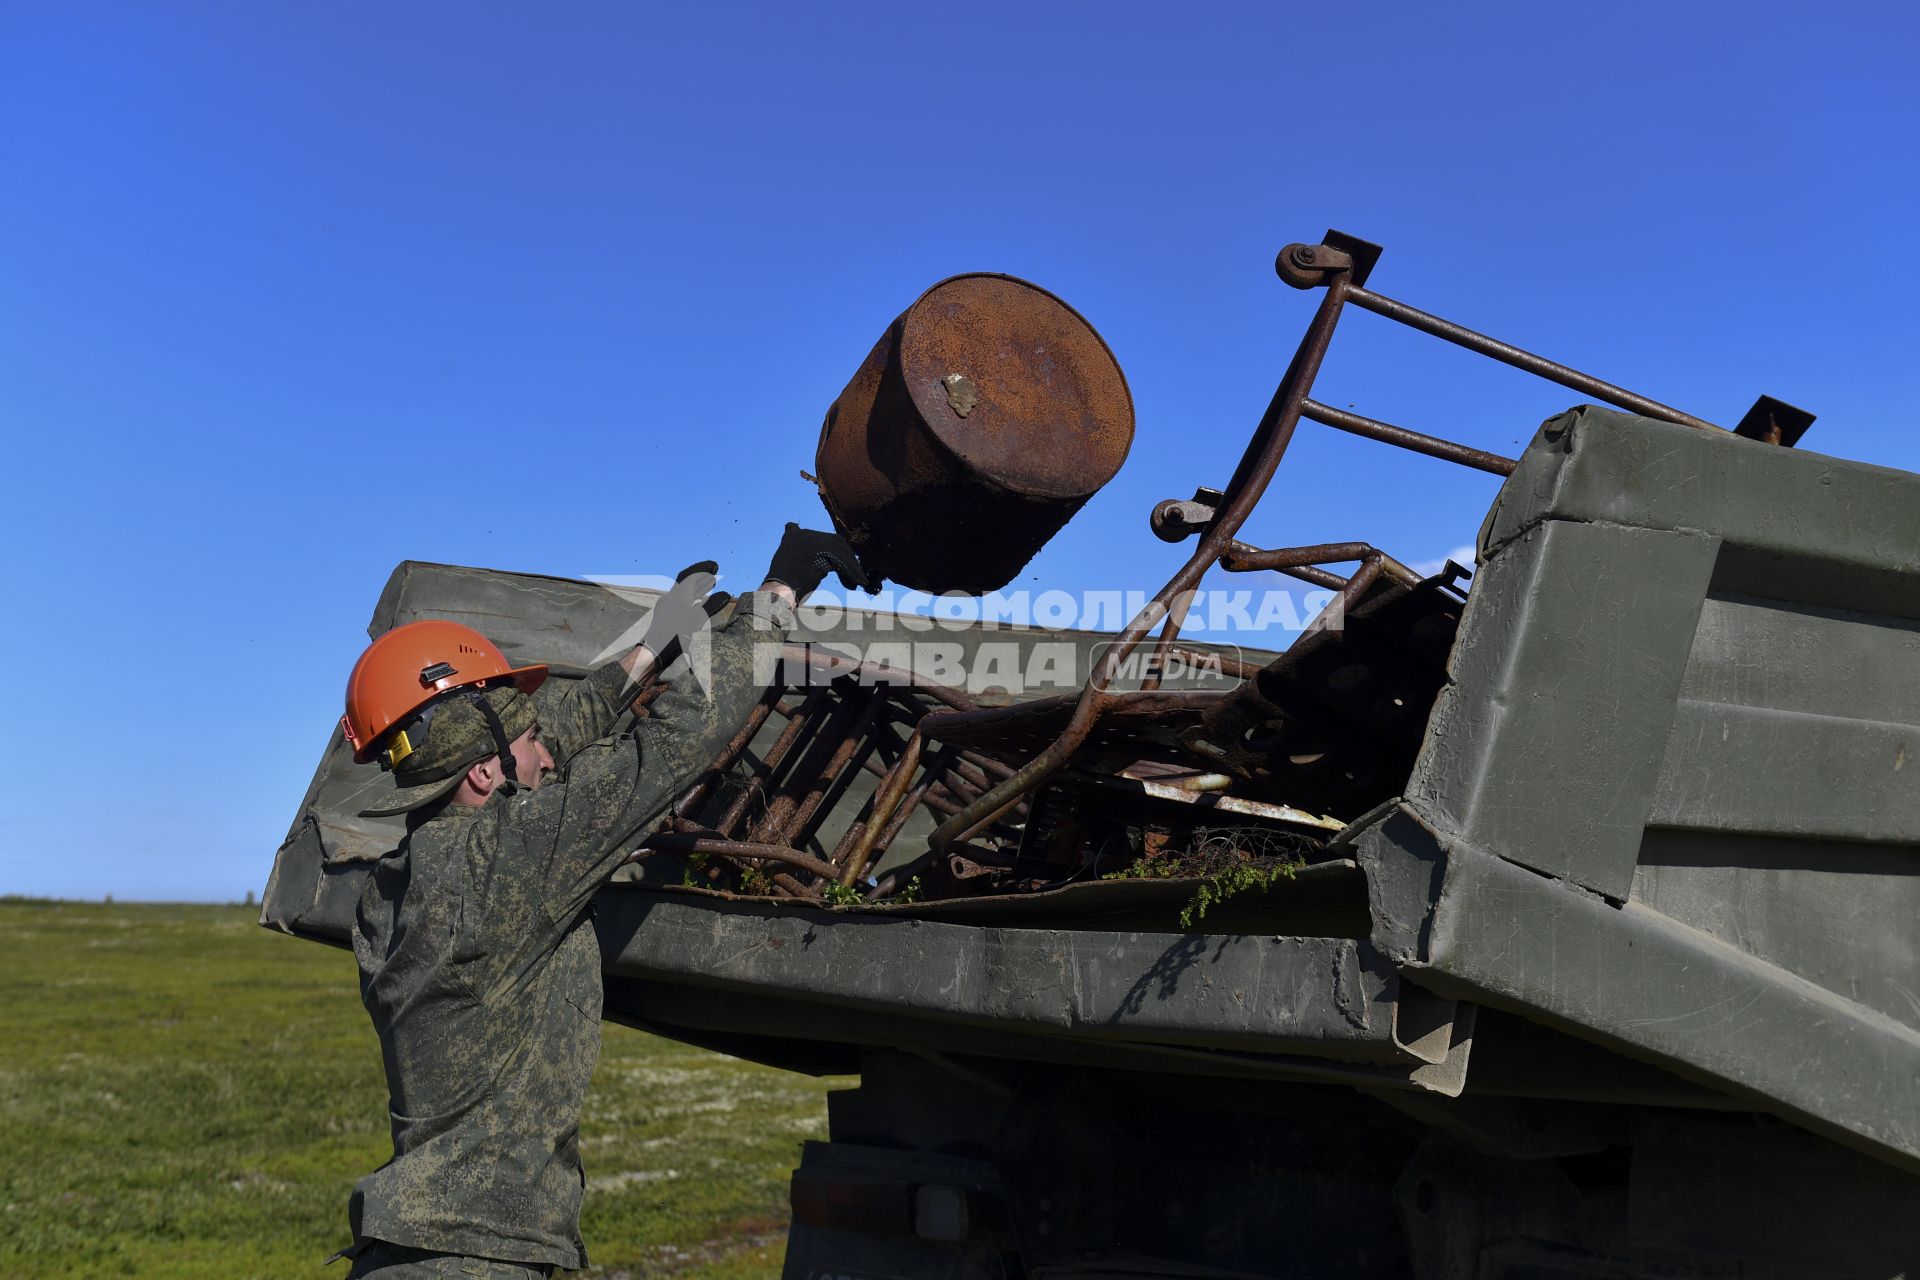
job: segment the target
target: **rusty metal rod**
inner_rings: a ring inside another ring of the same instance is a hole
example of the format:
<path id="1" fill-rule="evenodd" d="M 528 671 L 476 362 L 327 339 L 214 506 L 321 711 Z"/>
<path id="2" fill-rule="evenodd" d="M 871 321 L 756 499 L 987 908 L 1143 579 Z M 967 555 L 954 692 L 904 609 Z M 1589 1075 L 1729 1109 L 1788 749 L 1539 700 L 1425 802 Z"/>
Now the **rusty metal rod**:
<path id="1" fill-rule="evenodd" d="M 670 816 L 664 828 L 654 834 L 688 834 L 700 836 L 710 836 L 714 833 L 711 828 L 699 822 Z M 745 869 L 742 865 L 721 857 L 717 865 L 706 868 L 706 878 L 710 881 L 717 879 L 721 864 L 737 873 Z M 651 837 L 641 842 L 641 849 L 650 851 Z M 645 853 L 636 853 L 635 858 L 646 856 Z"/>
<path id="2" fill-rule="evenodd" d="M 1195 594 L 1192 589 L 1175 593 L 1172 599 L 1151 661 L 1141 680 L 1140 688 L 1144 690 L 1157 690 L 1171 649 L 1181 630 Z"/>
<path id="3" fill-rule="evenodd" d="M 805 735 L 810 723 L 817 719 L 818 706 L 826 697 L 825 690 L 813 690 L 793 709 L 779 703 L 775 708 L 788 718 L 788 724 L 761 762 L 761 770 L 756 772 L 716 825 L 721 835 L 729 837 L 743 819 L 756 799 L 763 794 L 768 781 L 774 777 L 794 747 Z"/>
<path id="4" fill-rule="evenodd" d="M 1501 476 L 1510 476 L 1518 465 L 1516 460 L 1342 410 L 1308 399 L 1302 404 L 1302 416 L 1336 429 Z"/>
<path id="5" fill-rule="evenodd" d="M 837 879 L 837 869 L 820 859 L 795 849 L 756 842 L 733 841 L 714 834 L 663 833 L 655 834 L 646 841 L 645 847 L 657 852 L 707 855 L 739 860 L 773 861 L 797 867 L 828 880 Z"/>
<path id="6" fill-rule="evenodd" d="M 826 803 L 831 796 L 836 804 L 858 769 L 858 763 L 870 757 L 879 743 L 868 729 L 876 714 L 887 702 L 877 691 L 869 695 L 867 703 L 828 763 L 820 778 L 805 797 L 784 833 L 783 842 L 792 846 L 804 848 L 832 807 Z"/>
<path id="7" fill-rule="evenodd" d="M 1222 567 L 1238 572 L 1266 569 L 1280 570 L 1304 566 L 1351 561 L 1363 562 L 1377 557 L 1388 574 L 1407 586 L 1418 585 L 1422 578 L 1410 568 L 1368 543 L 1356 542 L 1325 544 L 1268 550 L 1244 548 L 1244 543 L 1229 550 L 1221 559 Z M 1338 585 L 1343 589 L 1349 580 L 1342 577 Z"/>
<path id="8" fill-rule="evenodd" d="M 1294 566 L 1281 568 L 1280 572 L 1310 584 L 1337 591 L 1344 586 L 1347 580 L 1345 576 L 1312 566 Z"/>
<path id="9" fill-rule="evenodd" d="M 989 791 L 995 782 L 984 771 L 964 761 L 964 752 L 954 757 L 941 783 L 955 794 L 962 795 L 970 801 Z M 1002 813 L 1003 818 L 1016 822 L 1025 822 L 1028 812 L 1028 801 L 1024 798 Z"/>
<path id="10" fill-rule="evenodd" d="M 890 872 L 878 880 L 866 893 L 868 900 L 873 901 L 881 900 L 900 892 L 911 879 L 925 865 L 929 865 L 931 860 L 924 857 Z"/>
<path id="11" fill-rule="evenodd" d="M 674 805 L 672 815 L 679 819 L 689 819 L 745 750 L 761 728 L 779 700 L 782 690 L 777 686 L 769 688 L 741 728 L 723 747 L 702 776 Z"/>
<path id="12" fill-rule="evenodd" d="M 1002 779 L 1011 777 L 1015 771 L 1013 767 L 980 751 L 972 749 L 961 749 L 957 757 L 984 771 Z"/>
<path id="13" fill-rule="evenodd" d="M 886 770 L 875 762 L 869 760 L 862 763 L 863 769 L 879 778 L 885 779 Z M 930 799 L 926 800 L 928 807 L 948 816 L 958 811 L 958 806 L 949 805 L 943 809 L 942 804 Z"/>
<path id="14" fill-rule="evenodd" d="M 956 815 L 981 798 L 979 794 L 958 790 L 950 773 L 935 782 L 929 793 L 929 802 L 939 801 L 949 804 Z M 1003 812 L 997 812 L 976 830 L 976 834 L 988 828 L 1005 816 Z"/>
<path id="15" fill-rule="evenodd" d="M 929 809 L 941 815 L 943 820 L 950 819 L 958 815 L 964 807 L 952 799 L 950 793 L 938 785 L 937 778 L 923 796 L 921 802 Z"/>
<path id="16" fill-rule="evenodd" d="M 875 847 L 884 825 L 889 821 L 907 793 L 924 748 L 924 737 L 917 732 L 911 735 L 901 756 L 884 775 L 872 801 L 868 817 L 859 827 L 858 837 L 849 827 L 848 837 L 855 842 L 843 858 L 838 849 L 834 859 L 841 867 L 839 882 L 844 885 L 854 884 L 876 852 Z"/>
<path id="17" fill-rule="evenodd" d="M 926 801 L 938 778 L 944 771 L 945 754 L 936 754 L 930 761 L 921 782 L 908 791 L 881 833 L 873 848 L 872 859 L 883 855 L 904 828 L 919 805 Z"/>
<path id="18" fill-rule="evenodd" d="M 873 732 L 875 718 L 887 701 L 876 691 L 849 692 L 847 699 L 849 707 L 857 707 L 857 712 L 839 733 L 839 738 L 820 773 L 799 796 L 798 807 L 781 835 L 781 842 L 800 848 L 806 842 L 796 834 L 804 831 L 827 797 L 836 795 L 858 770 L 858 763 L 867 759 L 876 743 Z"/>
<path id="19" fill-rule="evenodd" d="M 703 838 L 713 838 L 715 834 L 712 828 L 696 822 L 669 817 L 670 831 L 657 834 L 686 834 Z M 786 896 L 803 898 L 816 896 L 784 873 L 774 872 L 768 878 L 771 884 Z M 716 863 L 706 868 L 706 877 L 710 883 L 718 878 L 722 866 L 730 868 L 737 874 L 744 874 L 746 868 L 725 854 L 713 854 Z M 634 855 L 634 861 L 659 851 L 653 848 L 650 841 L 643 841 L 641 850 Z"/>
<path id="20" fill-rule="evenodd" d="M 769 882 L 787 897 L 818 900 L 818 894 L 808 889 L 786 873 L 776 871 L 768 875 Z"/>
<path id="21" fill-rule="evenodd" d="M 664 682 L 654 678 L 629 702 L 629 707 L 636 718 L 651 718 L 650 706 L 670 687 Z"/>
<path id="22" fill-rule="evenodd" d="M 1279 567 L 1279 572 L 1314 585 L 1336 590 L 1345 584 L 1346 577 L 1314 566 Z M 1237 571 L 1229 561 L 1230 556 L 1259 554 L 1261 549 L 1233 539 L 1218 563 L 1230 572 Z"/>
<path id="23" fill-rule="evenodd" d="M 856 845 L 842 864 L 841 884 L 855 885 L 873 862 L 882 856 L 905 827 L 918 807 L 927 800 L 957 750 L 948 746 L 927 757 L 921 780 L 910 788 L 904 787 L 914 770 L 910 767 L 896 774 L 890 773 L 882 791 L 876 794 L 876 805 L 861 831 Z M 890 812 L 882 814 L 879 803 L 884 797 Z M 886 795 L 887 789 L 899 789 L 900 795 Z M 949 813 L 957 810 L 950 806 Z"/>
<path id="24" fill-rule="evenodd" d="M 937 783 L 948 793 L 970 803 L 991 789 L 994 782 L 981 771 L 962 762 L 956 753 Z M 1006 820 L 1017 824 L 1026 820 L 1030 803 L 1023 797 L 1002 812 L 995 821 Z"/>
<path id="25" fill-rule="evenodd" d="M 1706 430 L 1725 431 L 1722 427 L 1610 383 L 1366 289 L 1349 285 L 1346 290 L 1346 300 L 1361 308 L 1575 390 L 1596 397 L 1640 415 Z"/>
<path id="26" fill-rule="evenodd" d="M 913 877 L 934 864 L 945 855 L 930 849 L 880 877 L 867 892 L 868 900 L 886 899 L 903 890 Z"/>
<path id="27" fill-rule="evenodd" d="M 950 772 L 964 781 L 978 793 L 985 793 L 994 783 L 984 771 L 966 761 L 963 753 L 950 765 Z"/>
<path id="28" fill-rule="evenodd" d="M 852 698 L 841 698 L 825 715 L 814 717 L 822 723 L 793 767 L 769 795 L 766 812 L 749 829 L 748 839 L 756 843 L 785 845 L 794 814 L 806 798 L 814 794 L 823 772 L 848 738 L 848 730 L 859 718 L 863 707 Z"/>
<path id="29" fill-rule="evenodd" d="M 964 805 L 970 804 L 985 794 L 987 789 L 974 787 L 950 767 L 937 781 L 937 789 L 955 798 Z"/>

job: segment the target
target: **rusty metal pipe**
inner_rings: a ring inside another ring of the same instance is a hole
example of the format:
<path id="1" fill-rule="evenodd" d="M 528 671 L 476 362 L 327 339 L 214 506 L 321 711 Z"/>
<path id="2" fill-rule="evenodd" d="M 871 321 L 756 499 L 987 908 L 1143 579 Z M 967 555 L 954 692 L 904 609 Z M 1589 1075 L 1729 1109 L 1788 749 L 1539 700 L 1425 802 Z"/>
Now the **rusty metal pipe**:
<path id="1" fill-rule="evenodd" d="M 1013 767 L 980 751 L 971 749 L 961 749 L 958 754 L 958 758 L 998 778 L 1003 779 L 1011 777 L 1015 771 Z"/>
<path id="2" fill-rule="evenodd" d="M 689 819 L 752 741 L 780 699 L 781 690 L 778 685 L 769 688 L 743 725 L 708 766 L 704 775 L 675 803 L 672 813 L 676 819 Z"/>
<path id="3" fill-rule="evenodd" d="M 848 739 L 848 731 L 863 709 L 851 699 L 844 699 L 816 719 L 822 722 L 793 767 L 769 796 L 766 813 L 749 828 L 751 842 L 785 844 L 791 829 L 792 819 L 805 798 L 816 794 L 824 770 Z"/>
<path id="4" fill-rule="evenodd" d="M 1356 306 L 1499 361 L 1641 415 L 1706 430 L 1725 431 L 1721 427 L 1605 381 L 1361 287 L 1349 286 L 1346 299 Z"/>
<path id="5" fill-rule="evenodd" d="M 1412 451 L 1502 476 L 1510 476 L 1518 465 L 1516 460 L 1342 410 L 1308 399 L 1302 404 L 1302 416 L 1348 433 L 1388 443 Z"/>
<path id="6" fill-rule="evenodd" d="M 786 873 L 777 871 L 769 873 L 768 878 L 773 887 L 780 891 L 782 896 L 807 900 L 818 901 L 818 895 L 805 887 Z"/>
<path id="7" fill-rule="evenodd" d="M 873 857 L 881 856 L 903 829 L 919 805 L 925 802 L 940 776 L 944 771 L 947 754 L 935 754 L 929 761 L 921 782 L 909 789 L 886 824 L 874 846 Z"/>
<path id="8" fill-rule="evenodd" d="M 656 852 L 707 855 L 739 860 L 773 861 L 796 867 L 828 880 L 836 878 L 838 870 L 822 860 L 795 849 L 756 842 L 735 841 L 714 835 L 698 835 L 682 833 L 658 833 L 647 840 L 645 847 Z"/>
<path id="9" fill-rule="evenodd" d="M 1346 582 L 1345 576 L 1312 566 L 1293 566 L 1289 567 L 1278 567 L 1278 571 L 1314 585 L 1337 590 Z M 1261 554 L 1261 549 L 1233 539 L 1219 561 L 1220 566 L 1230 572 L 1239 571 L 1229 561 L 1230 557 Z"/>
<path id="10" fill-rule="evenodd" d="M 956 755 L 949 763 L 938 784 L 952 795 L 969 804 L 986 793 L 995 784 L 982 771 L 965 763 Z M 1017 822 L 1025 820 L 1029 802 L 1023 797 L 1001 813 L 1000 817 Z"/>
<path id="11" fill-rule="evenodd" d="M 1346 576 L 1313 566 L 1274 566 L 1278 572 L 1313 585 L 1336 591 L 1346 584 Z M 1231 565 L 1227 565 L 1223 563 L 1223 567 L 1233 571 L 1243 571 Z"/>
<path id="12" fill-rule="evenodd" d="M 700 823 L 669 817 L 669 829 L 654 834 L 659 835 L 677 834 L 709 839 L 716 838 L 713 829 Z M 768 878 L 771 884 L 785 896 L 806 898 L 813 895 L 784 873 L 774 872 Z M 716 865 L 706 868 L 706 879 L 710 882 L 717 878 L 721 864 L 740 874 L 747 868 L 724 853 L 708 854 L 716 860 Z M 665 850 L 654 848 L 651 836 L 633 856 L 632 860 L 637 860 Z"/>
<path id="13" fill-rule="evenodd" d="M 861 768 L 879 778 L 884 779 L 888 771 L 871 760 L 863 761 Z M 958 805 L 949 805 L 943 809 L 940 804 L 929 801 L 928 807 L 942 812 L 943 816 L 949 816 L 953 813 L 958 811 Z"/>
<path id="14" fill-rule="evenodd" d="M 912 878 L 944 856 L 938 851 L 928 849 L 904 864 L 878 879 L 867 895 L 870 900 L 885 898 L 901 891 Z"/>
<path id="15" fill-rule="evenodd" d="M 1267 569 L 1283 570 L 1305 566 L 1352 561 L 1364 562 L 1376 558 L 1380 561 L 1380 568 L 1405 585 L 1416 585 L 1423 579 L 1410 568 L 1368 543 L 1339 543 L 1266 550 L 1233 548 L 1221 558 L 1222 567 L 1238 572 Z M 1336 578 L 1336 589 L 1343 589 L 1351 579 Z"/>
<path id="16" fill-rule="evenodd" d="M 963 753 L 952 762 L 949 771 L 963 780 L 977 792 L 983 793 L 992 786 L 993 782 L 985 772 L 967 761 Z"/>
<path id="17" fill-rule="evenodd" d="M 910 736 L 900 757 L 887 772 L 874 796 L 868 816 L 855 843 L 843 859 L 837 850 L 835 859 L 840 865 L 839 883 L 850 886 L 858 879 L 873 856 L 880 833 L 906 795 L 924 748 L 924 737 L 917 732 Z"/>
<path id="18" fill-rule="evenodd" d="M 876 690 L 868 696 L 867 702 L 828 762 L 819 778 L 804 796 L 798 809 L 783 834 L 783 842 L 796 847 L 804 847 L 827 812 L 826 797 L 842 794 L 850 779 L 849 765 L 857 772 L 858 762 L 868 759 L 878 744 L 869 731 L 871 723 L 886 701 Z"/>
<path id="19" fill-rule="evenodd" d="M 985 794 L 989 789 L 974 786 L 951 767 L 938 779 L 937 785 L 944 793 L 953 797 L 963 805 L 971 804 Z"/>
<path id="20" fill-rule="evenodd" d="M 877 881 L 867 892 L 867 898 L 871 901 L 884 899 L 900 892 L 911 879 L 915 875 L 925 866 L 931 864 L 931 858 L 924 856 L 922 858 L 889 872 Z"/>
<path id="21" fill-rule="evenodd" d="M 1344 586 L 1347 580 L 1345 576 L 1312 566 L 1293 566 L 1279 569 L 1282 573 L 1313 585 L 1337 591 Z"/>
<path id="22" fill-rule="evenodd" d="M 955 814 L 959 814 L 982 795 L 976 791 L 968 791 L 965 785 L 954 780 L 952 773 L 943 773 L 927 793 L 928 800 L 940 800 L 951 806 Z M 1015 807 L 1011 805 L 980 824 L 982 829 L 989 827 L 1007 815 Z"/>
<path id="23" fill-rule="evenodd" d="M 941 815 L 944 822 L 960 814 L 963 806 L 952 799 L 950 794 L 934 780 L 922 797 L 921 802 L 929 809 Z"/>
<path id="24" fill-rule="evenodd" d="M 816 690 L 809 693 L 796 707 L 790 708 L 783 703 L 777 703 L 775 709 L 788 718 L 788 724 L 762 759 L 762 770 L 754 775 L 717 824 L 717 829 L 728 838 L 743 819 L 754 801 L 764 793 L 767 782 L 774 777 L 794 747 L 806 733 L 809 725 L 816 717 L 819 705 L 825 698 L 824 691 Z"/>
<path id="25" fill-rule="evenodd" d="M 629 703 L 629 708 L 636 718 L 651 718 L 650 706 L 670 687 L 664 682 L 654 679 L 643 688 Z"/>
<path id="26" fill-rule="evenodd" d="M 1174 642 L 1180 634 L 1195 593 L 1190 589 L 1175 594 L 1169 604 L 1166 618 L 1156 645 L 1153 659 L 1142 678 L 1140 687 L 1145 690 L 1155 690 L 1159 688 L 1163 671 Z"/>
<path id="27" fill-rule="evenodd" d="M 953 749 L 949 748 L 943 753 L 937 753 L 927 759 L 925 771 L 920 782 L 906 791 L 883 826 L 876 823 L 878 834 L 861 858 L 850 879 L 843 879 L 843 883 L 851 885 L 856 883 L 874 861 L 883 855 L 911 819 L 914 812 L 929 796 Z"/>
<path id="28" fill-rule="evenodd" d="M 1266 550 L 1246 547 L 1242 544 L 1228 550 L 1221 558 L 1222 566 L 1234 571 L 1281 568 L 1362 560 L 1375 551 L 1370 543 L 1351 542 L 1319 544 Z"/>

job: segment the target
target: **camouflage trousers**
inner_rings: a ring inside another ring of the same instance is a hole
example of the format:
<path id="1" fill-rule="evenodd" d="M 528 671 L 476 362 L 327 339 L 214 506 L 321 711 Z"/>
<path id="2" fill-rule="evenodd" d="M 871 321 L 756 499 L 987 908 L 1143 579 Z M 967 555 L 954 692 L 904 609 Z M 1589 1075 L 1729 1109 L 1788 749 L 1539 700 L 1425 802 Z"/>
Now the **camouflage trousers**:
<path id="1" fill-rule="evenodd" d="M 551 1276 L 554 1268 L 545 1264 L 530 1264 L 431 1252 L 374 1241 L 354 1261 L 348 1280 L 504 1280 L 535 1280 Z"/>

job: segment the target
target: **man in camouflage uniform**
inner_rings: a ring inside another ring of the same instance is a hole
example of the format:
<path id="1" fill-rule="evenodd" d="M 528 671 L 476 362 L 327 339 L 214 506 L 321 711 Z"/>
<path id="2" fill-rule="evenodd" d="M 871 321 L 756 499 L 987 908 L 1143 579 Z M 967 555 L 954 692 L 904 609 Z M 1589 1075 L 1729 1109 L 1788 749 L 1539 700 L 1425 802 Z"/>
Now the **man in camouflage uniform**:
<path id="1" fill-rule="evenodd" d="M 408 813 L 408 834 L 398 849 L 380 861 L 360 902 L 353 940 L 364 1000 L 379 1034 L 389 1091 L 395 1157 L 357 1184 L 351 1203 L 353 1279 L 406 1280 L 428 1276 L 526 1277 L 587 1265 L 577 1223 L 585 1179 L 578 1151 L 578 1119 L 600 1043 L 603 976 L 589 904 L 646 830 L 742 725 L 761 693 L 753 681 L 753 647 L 783 639 L 797 599 L 814 589 L 829 566 L 852 585 L 865 579 L 843 540 L 789 526 L 763 587 L 736 603 L 731 618 L 710 631 L 709 677 L 677 679 L 625 733 L 612 733 L 634 695 L 635 676 L 655 663 L 646 643 L 565 689 L 547 683 L 527 696 L 512 678 L 448 689 L 423 701 L 422 710 L 371 740 L 348 733 L 362 753 L 410 732 L 393 799 L 368 813 Z M 689 595 L 683 582 L 655 611 L 688 617 Z M 349 688 L 349 722 L 361 672 Z M 475 635 L 504 670 L 497 648 Z"/>

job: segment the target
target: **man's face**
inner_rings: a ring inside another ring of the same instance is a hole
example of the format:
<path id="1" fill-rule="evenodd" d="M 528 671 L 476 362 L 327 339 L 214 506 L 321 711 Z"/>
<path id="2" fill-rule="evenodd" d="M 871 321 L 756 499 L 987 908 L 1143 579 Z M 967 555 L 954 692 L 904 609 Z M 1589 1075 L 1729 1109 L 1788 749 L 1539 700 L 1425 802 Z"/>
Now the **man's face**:
<path id="1" fill-rule="evenodd" d="M 554 768 L 554 761 L 542 739 L 540 727 L 537 722 L 534 726 L 514 740 L 510 748 L 514 759 L 516 779 L 520 785 L 530 790 L 538 789 L 545 779 L 546 773 Z"/>

